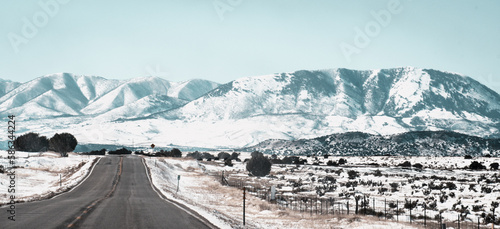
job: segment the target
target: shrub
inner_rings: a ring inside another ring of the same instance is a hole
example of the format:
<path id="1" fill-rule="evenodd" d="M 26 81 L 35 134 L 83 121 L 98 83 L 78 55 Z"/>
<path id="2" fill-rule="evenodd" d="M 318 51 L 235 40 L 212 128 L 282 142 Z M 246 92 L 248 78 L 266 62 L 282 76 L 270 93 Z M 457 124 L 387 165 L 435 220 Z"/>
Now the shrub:
<path id="1" fill-rule="evenodd" d="M 228 153 L 224 152 L 220 152 L 218 155 L 218 158 L 223 161 L 224 161 L 232 156 Z"/>
<path id="2" fill-rule="evenodd" d="M 269 174 L 271 170 L 271 162 L 261 153 L 256 151 L 252 153 L 252 157 L 251 158 L 247 163 L 246 167 L 250 174 L 256 176 L 265 176 Z"/>
<path id="3" fill-rule="evenodd" d="M 239 159 L 239 155 L 241 154 L 234 152 L 233 152 L 230 157 L 231 160 L 242 161 Z"/>
<path id="4" fill-rule="evenodd" d="M 359 173 L 357 171 L 351 170 L 349 171 L 348 172 L 348 178 L 350 179 L 354 179 L 358 177 L 359 177 Z"/>
<path id="5" fill-rule="evenodd" d="M 170 152 L 169 156 L 174 157 L 182 157 L 182 153 L 179 149 L 175 148 L 173 148 Z"/>
<path id="6" fill-rule="evenodd" d="M 232 161 L 232 159 L 228 158 L 225 160 L 224 159 L 224 164 L 225 166 L 229 166 L 232 167 L 233 166 Z"/>
<path id="7" fill-rule="evenodd" d="M 129 154 L 133 153 L 129 150 L 125 148 L 120 148 L 122 149 L 118 149 L 113 151 L 110 151 L 107 153 L 112 155 L 115 154 Z"/>
<path id="8" fill-rule="evenodd" d="M 347 160 L 343 158 L 340 158 L 338 162 L 339 165 L 342 165 L 347 163 Z"/>
<path id="9" fill-rule="evenodd" d="M 408 161 L 406 161 L 402 163 L 397 166 L 404 167 L 411 167 L 411 163 Z"/>
<path id="10" fill-rule="evenodd" d="M 455 183 L 451 182 L 447 182 L 446 185 L 446 187 L 450 190 L 456 190 L 457 186 L 456 187 Z"/>
<path id="11" fill-rule="evenodd" d="M 491 170 L 498 170 L 499 166 L 499 163 L 495 162 L 493 163 L 491 163 L 490 166 Z"/>
<path id="12" fill-rule="evenodd" d="M 412 166 L 417 169 L 422 169 L 423 167 L 423 165 L 419 163 L 417 163 Z"/>
<path id="13" fill-rule="evenodd" d="M 83 153 L 83 154 L 90 155 L 105 155 L 106 149 L 102 148 L 104 149 L 98 150 L 100 151 L 94 150 L 87 153 Z"/>
<path id="14" fill-rule="evenodd" d="M 395 182 L 393 183 L 388 184 L 391 186 L 391 191 L 393 192 L 397 192 L 398 190 L 399 184 Z"/>
<path id="15" fill-rule="evenodd" d="M 182 153 L 179 149 L 175 148 L 174 148 L 170 151 L 166 151 L 162 150 L 159 152 L 154 155 L 156 156 L 173 157 L 182 157 Z M 201 160 L 201 158 L 197 158 L 197 160 Z"/>
<path id="16" fill-rule="evenodd" d="M 486 169 L 486 167 L 477 161 L 473 161 L 469 166 L 469 169 L 474 170 L 481 170 Z"/>
<path id="17" fill-rule="evenodd" d="M 465 154 L 464 159 L 472 159 L 472 156 L 470 155 L 466 155 Z"/>
<path id="18" fill-rule="evenodd" d="M 3 165 L 0 165 L 0 174 L 6 173 L 5 172 L 5 170 Z"/>
<path id="19" fill-rule="evenodd" d="M 64 157 L 67 156 L 67 152 L 69 152 L 73 151 L 78 143 L 76 139 L 72 134 L 68 133 L 64 133 L 58 134 L 56 133 L 49 141 L 49 149 L 59 153 Z"/>
<path id="20" fill-rule="evenodd" d="M 338 166 L 338 163 L 331 160 L 330 159 L 327 163 L 327 166 Z"/>
<path id="21" fill-rule="evenodd" d="M 196 160 L 202 159 L 204 158 L 203 154 L 197 151 L 189 153 L 185 156 L 188 157 L 190 157 L 194 159 L 198 159 Z"/>
<path id="22" fill-rule="evenodd" d="M 41 136 L 37 133 L 30 132 L 30 133 L 25 134 L 18 137 L 14 140 L 14 145 L 16 149 L 16 150 L 28 152 L 46 152 L 49 147 L 49 142 L 45 136 Z"/>

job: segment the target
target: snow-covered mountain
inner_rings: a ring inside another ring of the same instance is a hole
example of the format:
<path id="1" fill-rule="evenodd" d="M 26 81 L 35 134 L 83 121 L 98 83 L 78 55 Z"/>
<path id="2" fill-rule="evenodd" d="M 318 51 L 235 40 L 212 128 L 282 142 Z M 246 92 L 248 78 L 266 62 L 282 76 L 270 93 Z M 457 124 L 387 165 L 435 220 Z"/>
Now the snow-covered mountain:
<path id="1" fill-rule="evenodd" d="M 197 121 L 252 120 L 261 121 L 277 119 L 273 122 L 281 122 L 284 133 L 293 139 L 348 131 L 360 131 L 377 134 L 390 134 L 415 130 L 452 130 L 482 136 L 499 136 L 500 118 L 500 95 L 471 78 L 452 73 L 407 67 L 390 69 L 361 71 L 345 69 L 338 69 L 314 71 L 300 71 L 239 79 L 223 85 L 177 110 L 173 110 L 156 115 L 169 119 L 179 119 Z"/>
<path id="2" fill-rule="evenodd" d="M 17 82 L 12 82 L 14 81 L 0 79 L 0 97 L 4 96 L 6 94 L 12 90 L 18 87 L 21 83 Z"/>
<path id="3" fill-rule="evenodd" d="M 0 114 L 16 114 L 20 117 L 33 120 L 37 119 L 70 116 L 94 116 L 101 115 L 111 118 L 133 117 L 179 107 L 213 89 L 219 84 L 204 80 L 193 80 L 180 83 L 175 83 L 159 78 L 153 77 L 137 78 L 123 81 L 106 79 L 101 77 L 91 76 L 82 76 L 65 73 L 58 73 L 40 77 L 23 84 L 10 86 L 6 84 L 5 88 L 15 87 L 0 98 Z"/>
<path id="4" fill-rule="evenodd" d="M 358 131 L 374 134 L 388 135 L 412 131 L 428 131 L 445 130 L 483 137 L 500 137 L 500 95 L 469 77 L 442 71 L 406 67 L 400 68 L 361 71 L 345 69 L 333 69 L 313 71 L 301 71 L 243 78 L 221 85 L 205 80 L 193 80 L 177 83 L 154 77 L 142 78 L 121 81 L 89 76 L 81 76 L 65 73 L 44 76 L 18 86 L 12 86 L 0 99 L 0 114 L 17 114 L 25 126 L 25 131 L 35 131 L 48 136 L 56 132 L 66 131 L 74 133 L 80 143 L 139 145 L 149 145 L 154 142 L 158 147 L 171 145 L 216 148 L 237 148 L 254 145 L 269 139 L 291 140 L 317 137 L 338 133 Z"/>

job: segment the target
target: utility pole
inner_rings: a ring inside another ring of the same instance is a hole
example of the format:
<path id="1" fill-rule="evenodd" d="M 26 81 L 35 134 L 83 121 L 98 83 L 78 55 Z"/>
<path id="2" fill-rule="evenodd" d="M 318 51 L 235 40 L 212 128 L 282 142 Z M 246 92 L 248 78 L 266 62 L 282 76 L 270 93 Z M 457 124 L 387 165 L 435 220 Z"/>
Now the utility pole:
<path id="1" fill-rule="evenodd" d="M 245 227 L 245 213 L 246 197 L 246 187 L 243 187 L 243 224 Z"/>

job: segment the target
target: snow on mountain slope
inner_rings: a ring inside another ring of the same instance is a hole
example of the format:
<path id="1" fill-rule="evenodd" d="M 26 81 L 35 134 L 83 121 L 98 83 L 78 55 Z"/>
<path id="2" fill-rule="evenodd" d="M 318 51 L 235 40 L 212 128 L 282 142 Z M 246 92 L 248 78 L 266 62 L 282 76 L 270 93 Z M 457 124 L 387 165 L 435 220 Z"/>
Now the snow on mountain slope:
<path id="1" fill-rule="evenodd" d="M 23 122 L 30 131 L 38 131 L 49 136 L 57 132 L 67 131 L 73 133 L 83 143 L 116 144 L 137 144 L 165 146 L 171 144 L 185 146 L 217 148 L 237 148 L 253 145 L 268 139 L 293 139 L 311 138 L 350 131 L 359 131 L 375 134 L 390 135 L 409 131 L 448 130 L 484 137 L 500 137 L 500 95 L 469 77 L 435 70 L 405 67 L 401 68 L 370 70 L 331 69 L 314 71 L 301 71 L 243 78 L 221 85 L 206 80 L 194 80 L 176 83 L 153 77 L 119 81 L 107 80 L 97 77 L 82 77 L 66 74 L 44 76 L 19 86 L 0 98 L 0 113 L 12 112 L 30 119 Z M 54 120 L 41 121 L 48 116 Z"/>
<path id="2" fill-rule="evenodd" d="M 18 87 L 18 86 L 22 84 L 18 82 L 12 82 L 14 81 L 0 79 L 0 97 L 4 96 L 6 94 L 12 90 Z"/>
<path id="3" fill-rule="evenodd" d="M 204 94 L 218 86 L 218 84 L 207 80 L 192 80 L 180 83 L 175 83 L 156 77 L 147 77 L 143 78 L 136 78 L 126 81 L 122 84 L 93 102 L 81 111 L 86 114 L 103 114 L 112 111 L 114 112 L 104 116 L 126 118 L 141 115 L 148 115 L 154 112 L 164 111 L 176 108 Z M 160 101 L 159 98 L 168 99 L 165 101 Z M 122 114 L 119 112 L 125 112 Z"/>
<path id="4" fill-rule="evenodd" d="M 144 78 L 136 78 L 126 81 L 106 94 L 95 100 L 82 110 L 83 113 L 88 114 L 101 114 L 111 110 L 134 102 L 140 99 L 153 94 L 161 94 L 165 95 L 168 91 L 172 84 L 168 81 L 160 78 L 154 77 L 146 77 Z"/>
<path id="5" fill-rule="evenodd" d="M 75 76 L 75 81 L 76 79 L 77 84 L 84 95 L 89 101 L 93 101 L 97 98 L 99 98 L 110 91 L 111 89 L 115 88 L 122 83 L 118 80 L 114 80 L 106 79 L 101 77 L 93 76 Z"/>
<path id="6" fill-rule="evenodd" d="M 99 115 L 114 111 L 102 117 L 115 118 L 125 118 L 149 115 L 155 112 L 164 111 L 181 106 L 193 99 L 198 97 L 218 86 L 218 84 L 210 81 L 202 80 L 192 80 L 180 83 L 173 83 L 163 79 L 154 77 L 138 78 L 124 81 L 112 80 L 94 76 L 82 76 L 65 73 L 58 73 L 40 77 L 26 83 L 20 84 L 7 81 L 0 81 L 0 89 L 9 92 L 0 98 L 0 114 L 17 114 L 20 118 L 31 119 L 49 118 L 64 116 Z"/>
<path id="7" fill-rule="evenodd" d="M 98 116 L 98 118 L 105 120 L 114 120 L 126 118 L 138 118 L 148 116 L 155 113 L 168 110 L 174 109 L 185 105 L 188 101 L 172 97 L 165 95 L 158 95 L 149 95 L 120 107 L 111 110 Z"/>
<path id="8" fill-rule="evenodd" d="M 0 113 L 9 113 L 16 112 L 19 116 L 33 118 L 34 113 L 38 117 L 42 117 L 48 115 L 45 113 L 50 113 L 50 115 L 78 115 L 80 109 L 87 105 L 88 100 L 80 89 L 73 75 L 65 73 L 60 73 L 51 75 L 43 76 L 23 84 L 0 98 Z"/>
<path id="9" fill-rule="evenodd" d="M 322 133 L 333 133 L 349 131 L 362 131 L 377 134 L 392 134 L 415 130 L 452 130 L 480 136 L 500 136 L 500 96 L 496 93 L 471 78 L 451 73 L 410 67 L 362 71 L 343 69 L 337 69 L 314 71 L 300 71 L 239 79 L 223 85 L 180 108 L 157 114 L 152 117 L 173 120 L 185 120 L 189 122 L 207 122 L 220 123 L 221 127 L 230 122 L 241 120 L 252 120 L 252 124 L 242 127 L 255 138 L 260 139 L 264 136 L 268 136 L 269 130 L 257 129 L 262 126 L 260 122 L 269 123 L 270 117 L 281 117 L 275 121 L 280 122 L 281 129 L 273 129 L 277 137 L 284 135 L 294 138 L 312 137 Z M 235 134 L 227 131 L 227 135 Z"/>
<path id="10" fill-rule="evenodd" d="M 173 97 L 188 101 L 191 101 L 198 98 L 208 92 L 214 89 L 219 86 L 219 84 L 211 81 L 198 79 L 192 79 L 194 80 L 183 81 L 185 82 L 177 83 L 173 84 L 173 87 L 169 91 L 167 95 L 170 97 Z"/>

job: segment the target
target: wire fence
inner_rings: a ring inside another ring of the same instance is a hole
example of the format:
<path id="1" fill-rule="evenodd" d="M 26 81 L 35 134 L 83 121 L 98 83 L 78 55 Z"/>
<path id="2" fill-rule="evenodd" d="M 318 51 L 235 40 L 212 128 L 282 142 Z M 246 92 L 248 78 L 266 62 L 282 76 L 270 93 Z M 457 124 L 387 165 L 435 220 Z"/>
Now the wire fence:
<path id="1" fill-rule="evenodd" d="M 494 228 L 492 223 L 487 222 L 484 216 L 471 214 L 468 212 L 459 212 L 455 214 L 447 212 L 441 212 L 424 203 L 419 203 L 418 199 L 407 198 L 403 199 L 390 199 L 372 196 L 358 192 L 342 197 L 335 197 L 326 195 L 320 196 L 310 193 L 296 193 L 288 191 L 279 191 L 268 184 L 259 183 L 247 180 L 241 177 L 226 176 L 223 171 L 222 174 L 212 174 L 220 177 L 221 184 L 241 189 L 246 188 L 247 193 L 277 205 L 279 208 L 288 209 L 312 215 L 368 215 L 377 217 L 382 220 L 391 220 L 395 221 L 421 225 L 429 228 L 440 228 L 485 229 Z M 495 218 L 493 213 L 493 222 L 495 222 Z"/>

